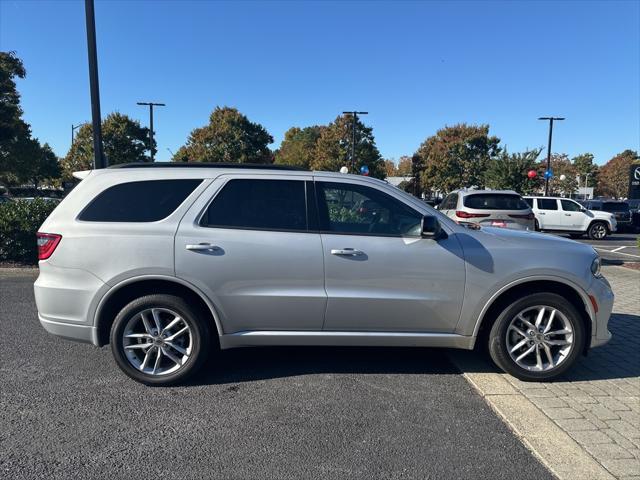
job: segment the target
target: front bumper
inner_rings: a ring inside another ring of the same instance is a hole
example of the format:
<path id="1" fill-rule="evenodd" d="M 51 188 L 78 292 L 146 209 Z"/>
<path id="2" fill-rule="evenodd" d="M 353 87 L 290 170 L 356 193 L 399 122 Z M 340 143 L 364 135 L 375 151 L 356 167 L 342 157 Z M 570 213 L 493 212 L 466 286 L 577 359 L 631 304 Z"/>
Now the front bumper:
<path id="1" fill-rule="evenodd" d="M 594 279 L 589 294 L 595 299 L 598 309 L 595 315 L 595 324 L 593 325 L 591 341 L 589 346 L 592 348 L 606 344 L 612 338 L 612 334 L 608 329 L 608 323 L 612 312 L 614 300 L 614 295 L 610 285 L 604 277 Z"/>

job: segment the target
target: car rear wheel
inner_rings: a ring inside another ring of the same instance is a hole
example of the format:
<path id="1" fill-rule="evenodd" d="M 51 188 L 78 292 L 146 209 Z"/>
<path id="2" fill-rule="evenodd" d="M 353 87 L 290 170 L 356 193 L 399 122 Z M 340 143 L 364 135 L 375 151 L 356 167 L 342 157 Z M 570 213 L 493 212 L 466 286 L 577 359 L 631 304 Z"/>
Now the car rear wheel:
<path id="1" fill-rule="evenodd" d="M 583 349 L 585 331 L 582 319 L 575 307 L 561 296 L 550 293 L 536 293 L 517 300 L 505 308 L 493 325 L 489 337 L 489 351 L 491 357 L 498 367 L 517 378 L 526 381 L 542 381 L 552 379 L 563 373 L 573 365 Z"/>
<path id="2" fill-rule="evenodd" d="M 588 235 L 590 239 L 595 240 L 601 240 L 607 237 L 608 231 L 606 224 L 602 222 L 593 222 L 589 227 L 588 231 Z"/>
<path id="3" fill-rule="evenodd" d="M 131 302 L 123 308 L 117 316 L 112 326 L 110 340 L 113 355 L 119 367 L 131 378 L 147 385 L 166 386 L 182 382 L 197 371 L 205 360 L 208 352 L 210 335 L 206 324 L 188 304 L 180 298 L 172 295 L 157 294 L 141 297 Z"/>

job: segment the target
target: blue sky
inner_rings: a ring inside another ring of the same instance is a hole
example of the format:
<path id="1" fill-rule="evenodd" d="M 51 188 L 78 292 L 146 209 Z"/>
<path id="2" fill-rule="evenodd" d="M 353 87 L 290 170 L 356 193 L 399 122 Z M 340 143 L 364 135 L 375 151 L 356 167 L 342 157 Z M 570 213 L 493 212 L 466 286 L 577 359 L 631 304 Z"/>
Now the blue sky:
<path id="1" fill-rule="evenodd" d="M 204 125 L 215 105 L 235 106 L 274 135 L 276 149 L 288 127 L 328 123 L 343 110 L 357 109 L 370 111 L 364 122 L 372 126 L 382 156 L 389 158 L 413 153 L 422 141 L 444 125 L 461 122 L 486 123 L 511 151 L 547 145 L 547 124 L 536 120 L 538 116 L 555 115 L 568 117 L 554 129 L 554 150 L 572 155 L 592 151 L 600 164 L 626 148 L 640 149 L 640 1 L 448 2 L 326 2 L 96 1 L 96 9 L 102 114 L 117 110 L 148 124 L 148 111 L 135 101 L 159 101 L 168 104 L 155 115 L 158 159 L 166 159 L 185 142 L 191 129 Z M 19 82 L 25 116 L 39 140 L 49 142 L 58 155 L 65 155 L 70 145 L 70 125 L 91 119 L 83 1 L 24 1 L 0 0 L 0 50 L 15 50 L 25 63 L 28 78 Z"/>

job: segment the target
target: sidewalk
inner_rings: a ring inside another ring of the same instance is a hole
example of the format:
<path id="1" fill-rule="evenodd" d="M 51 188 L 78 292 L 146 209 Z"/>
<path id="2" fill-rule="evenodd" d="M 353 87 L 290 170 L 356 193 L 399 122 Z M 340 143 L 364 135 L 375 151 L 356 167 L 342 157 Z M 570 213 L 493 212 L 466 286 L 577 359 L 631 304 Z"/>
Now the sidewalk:
<path id="1" fill-rule="evenodd" d="M 612 285 L 616 297 L 612 317 L 608 326 L 614 337 L 607 345 L 593 350 L 559 381 L 548 383 L 522 382 L 508 375 L 500 373 L 485 362 L 464 353 L 451 355 L 466 377 L 521 438 L 558 478 L 599 478 L 640 479 L 640 272 L 618 266 L 605 266 L 602 271 Z"/>

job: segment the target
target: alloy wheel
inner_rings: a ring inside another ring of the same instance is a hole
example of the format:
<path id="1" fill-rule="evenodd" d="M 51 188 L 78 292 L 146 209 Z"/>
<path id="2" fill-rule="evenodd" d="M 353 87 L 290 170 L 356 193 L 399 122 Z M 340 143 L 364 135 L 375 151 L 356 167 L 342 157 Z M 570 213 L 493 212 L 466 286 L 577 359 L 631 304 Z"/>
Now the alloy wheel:
<path id="1" fill-rule="evenodd" d="M 167 308 L 148 308 L 134 315 L 127 323 L 122 336 L 122 344 L 126 357 L 132 366 L 143 373 L 156 376 L 165 375 L 175 372 L 184 366 L 190 357 L 193 341 L 191 328 L 179 314 Z"/>
<path id="2" fill-rule="evenodd" d="M 596 239 L 601 239 L 605 238 L 607 232 L 606 227 L 602 224 L 598 223 L 592 227 L 593 237 Z"/>
<path id="3" fill-rule="evenodd" d="M 511 320 L 506 333 L 506 346 L 512 360 L 520 367 L 529 371 L 543 372 L 551 370 L 557 367 L 569 356 L 574 343 L 574 332 L 571 324 L 567 317 L 559 310 L 549 306 L 538 305 L 524 309 Z"/>

